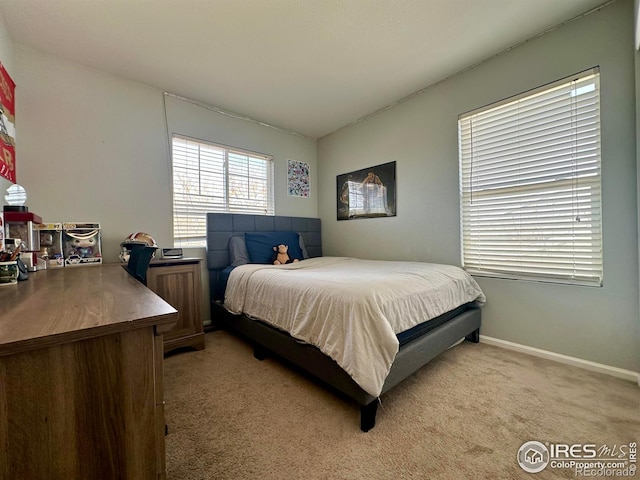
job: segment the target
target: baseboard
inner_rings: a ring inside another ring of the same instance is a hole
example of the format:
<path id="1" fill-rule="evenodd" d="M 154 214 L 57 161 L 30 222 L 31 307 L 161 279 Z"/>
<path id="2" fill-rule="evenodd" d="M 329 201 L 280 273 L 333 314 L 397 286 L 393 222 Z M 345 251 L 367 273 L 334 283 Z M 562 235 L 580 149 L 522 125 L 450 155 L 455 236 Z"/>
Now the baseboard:
<path id="1" fill-rule="evenodd" d="M 480 342 L 499 347 L 519 352 L 569 365 L 612 376 L 633 382 L 640 386 L 640 373 L 606 365 L 578 358 L 552 352 L 532 347 L 511 342 L 483 335 L 480 335 Z"/>

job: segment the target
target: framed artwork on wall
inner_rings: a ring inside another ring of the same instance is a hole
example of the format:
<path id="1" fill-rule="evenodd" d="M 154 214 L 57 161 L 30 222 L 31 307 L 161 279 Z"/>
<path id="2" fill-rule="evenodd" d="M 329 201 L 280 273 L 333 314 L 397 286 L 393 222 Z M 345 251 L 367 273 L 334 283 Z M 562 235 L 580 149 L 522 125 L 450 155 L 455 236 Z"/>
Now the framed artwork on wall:
<path id="1" fill-rule="evenodd" d="M 308 198 L 310 195 L 310 166 L 308 163 L 294 160 L 287 160 L 287 195 L 292 196 L 303 197 Z"/>
<path id="2" fill-rule="evenodd" d="M 396 215 L 396 161 L 387 163 L 347 173 L 337 176 L 337 220 L 347 220 L 361 218 L 388 217 Z"/>
<path id="3" fill-rule="evenodd" d="M 15 102 L 14 98 L 15 84 L 2 64 L 0 62 L 0 163 L 0 175 L 15 184 L 16 180 L 15 155 Z"/>

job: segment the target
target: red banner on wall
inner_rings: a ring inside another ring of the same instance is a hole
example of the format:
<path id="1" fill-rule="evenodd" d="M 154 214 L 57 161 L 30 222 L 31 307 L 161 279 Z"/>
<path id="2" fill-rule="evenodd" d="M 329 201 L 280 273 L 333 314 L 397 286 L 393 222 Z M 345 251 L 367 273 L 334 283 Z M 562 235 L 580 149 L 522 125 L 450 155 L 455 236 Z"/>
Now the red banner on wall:
<path id="1" fill-rule="evenodd" d="M 0 176 L 6 178 L 13 183 L 16 183 L 15 146 L 15 84 L 0 62 Z"/>

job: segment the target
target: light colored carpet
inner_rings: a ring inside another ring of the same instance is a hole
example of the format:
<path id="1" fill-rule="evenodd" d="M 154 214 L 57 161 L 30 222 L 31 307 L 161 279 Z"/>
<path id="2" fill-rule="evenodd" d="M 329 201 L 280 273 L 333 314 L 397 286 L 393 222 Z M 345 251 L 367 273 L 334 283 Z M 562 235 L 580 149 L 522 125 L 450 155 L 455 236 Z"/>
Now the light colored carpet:
<path id="1" fill-rule="evenodd" d="M 359 408 L 274 359 L 255 360 L 250 345 L 222 330 L 206 334 L 206 350 L 182 352 L 165 358 L 166 421 L 170 429 L 166 441 L 168 479 L 205 480 L 374 479 L 526 479 L 575 478 L 572 469 L 547 469 L 537 474 L 524 473 L 516 459 L 519 447 L 528 440 L 555 443 L 589 443 L 617 445 L 640 441 L 640 387 L 626 381 L 483 344 L 463 343 L 449 350 L 382 397 L 375 428 L 366 434 L 359 430 Z"/>

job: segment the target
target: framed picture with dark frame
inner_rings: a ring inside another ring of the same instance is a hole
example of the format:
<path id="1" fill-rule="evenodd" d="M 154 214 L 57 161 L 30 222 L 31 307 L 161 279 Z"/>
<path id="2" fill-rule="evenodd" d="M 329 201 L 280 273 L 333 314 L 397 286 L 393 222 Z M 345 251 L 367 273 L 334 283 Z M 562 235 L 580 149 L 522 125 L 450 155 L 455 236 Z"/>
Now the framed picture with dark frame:
<path id="1" fill-rule="evenodd" d="M 389 217 L 396 215 L 396 161 L 387 163 L 347 173 L 337 176 L 337 220 L 347 220 L 359 218 Z"/>

